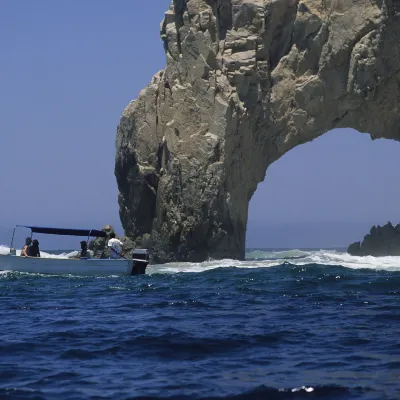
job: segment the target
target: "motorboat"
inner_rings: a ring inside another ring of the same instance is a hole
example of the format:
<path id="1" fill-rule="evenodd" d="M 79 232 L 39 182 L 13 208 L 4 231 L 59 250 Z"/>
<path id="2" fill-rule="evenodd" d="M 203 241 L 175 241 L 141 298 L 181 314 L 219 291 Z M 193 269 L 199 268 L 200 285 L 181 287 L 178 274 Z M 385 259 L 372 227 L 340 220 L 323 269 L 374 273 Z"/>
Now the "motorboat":
<path id="1" fill-rule="evenodd" d="M 17 255 L 16 249 L 13 246 L 14 238 L 16 229 L 20 227 L 31 229 L 31 239 L 34 233 L 44 234 L 87 237 L 88 241 L 92 238 L 107 238 L 107 233 L 103 230 L 52 228 L 32 226 L 16 225 L 13 231 L 9 255 L 0 255 L 0 271 L 14 271 L 28 273 L 59 275 L 71 274 L 74 275 L 114 275 L 125 276 L 145 274 L 148 265 L 150 261 L 149 253 L 148 249 L 134 249 L 130 258 L 123 256 L 117 259 L 109 258 L 95 258 L 87 257 L 67 258 L 62 258 L 58 256 L 50 257 L 28 257 Z"/>

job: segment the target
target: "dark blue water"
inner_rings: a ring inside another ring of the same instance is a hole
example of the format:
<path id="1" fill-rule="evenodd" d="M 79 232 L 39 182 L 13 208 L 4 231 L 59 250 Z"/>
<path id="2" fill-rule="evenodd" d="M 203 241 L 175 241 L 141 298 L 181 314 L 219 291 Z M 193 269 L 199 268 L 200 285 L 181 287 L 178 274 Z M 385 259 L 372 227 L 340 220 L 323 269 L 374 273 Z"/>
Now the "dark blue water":
<path id="1" fill-rule="evenodd" d="M 400 399 L 400 272 L 391 272 L 316 265 L 299 266 L 285 264 L 269 268 L 221 268 L 195 273 L 155 274 L 137 277 L 113 278 L 56 277 L 8 273 L 0 274 L 0 399 L 90 399 L 181 398 L 196 399 Z"/>

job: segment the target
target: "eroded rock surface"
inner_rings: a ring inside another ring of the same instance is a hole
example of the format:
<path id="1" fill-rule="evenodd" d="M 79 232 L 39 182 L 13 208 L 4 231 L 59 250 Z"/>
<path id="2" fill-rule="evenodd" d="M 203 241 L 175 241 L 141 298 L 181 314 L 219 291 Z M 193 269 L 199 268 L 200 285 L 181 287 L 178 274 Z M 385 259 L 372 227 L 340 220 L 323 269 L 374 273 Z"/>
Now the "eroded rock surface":
<path id="1" fill-rule="evenodd" d="M 400 224 L 395 226 L 389 222 L 382 227 L 380 226 L 373 226 L 370 231 L 370 233 L 365 236 L 362 242 L 356 242 L 351 244 L 348 248 L 347 252 L 352 255 L 359 256 L 365 256 L 369 255 L 377 257 L 382 256 L 400 256 Z"/>
<path id="2" fill-rule="evenodd" d="M 127 236 L 136 239 L 151 234 L 152 254 L 157 261 L 187 260 L 200 261 L 208 258 L 244 258 L 248 204 L 259 183 L 263 181 L 267 167 L 297 145 L 310 141 L 334 128 L 347 127 L 370 133 L 372 138 L 400 139 L 400 16 L 400 1 L 338 0 L 174 0 L 161 25 L 161 34 L 168 64 L 124 111 L 118 128 L 115 172 L 119 189 L 120 217 Z"/>

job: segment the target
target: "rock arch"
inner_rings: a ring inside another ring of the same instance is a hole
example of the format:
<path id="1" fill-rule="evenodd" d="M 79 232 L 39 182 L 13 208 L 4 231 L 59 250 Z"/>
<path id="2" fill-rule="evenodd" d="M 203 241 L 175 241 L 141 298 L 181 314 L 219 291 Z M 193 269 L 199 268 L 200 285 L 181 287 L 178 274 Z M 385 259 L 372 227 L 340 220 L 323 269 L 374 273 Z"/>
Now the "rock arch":
<path id="1" fill-rule="evenodd" d="M 161 34 L 168 64 L 124 111 L 117 132 L 115 173 L 118 185 L 121 222 L 128 237 L 139 238 L 151 234 L 152 252 L 157 261 L 199 261 L 209 258 L 243 258 L 249 201 L 269 166 L 292 148 L 312 140 L 330 130 L 339 127 L 350 127 L 362 132 L 369 132 L 372 138 L 400 139 L 400 1 L 390 0 L 174 0 L 161 25 Z"/>

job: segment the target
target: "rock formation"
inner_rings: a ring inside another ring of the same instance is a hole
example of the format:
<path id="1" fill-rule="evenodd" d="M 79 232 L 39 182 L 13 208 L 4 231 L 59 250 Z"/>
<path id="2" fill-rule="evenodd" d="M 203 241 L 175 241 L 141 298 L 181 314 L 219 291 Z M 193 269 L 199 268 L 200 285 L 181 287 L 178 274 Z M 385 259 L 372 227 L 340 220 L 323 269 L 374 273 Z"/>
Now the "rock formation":
<path id="1" fill-rule="evenodd" d="M 161 38 L 164 44 L 167 65 L 123 112 L 117 132 L 115 173 L 119 189 L 120 216 L 126 234 L 133 239 L 151 235 L 153 257 L 159 261 L 185 260 L 200 261 L 208 258 L 244 258 L 248 202 L 264 177 L 268 166 L 296 146 L 310 141 L 334 128 L 347 127 L 370 133 L 371 138 L 400 139 L 400 0 L 174 0 L 161 25 Z"/>
<path id="2" fill-rule="evenodd" d="M 373 226 L 370 231 L 370 233 L 365 236 L 363 241 L 352 243 L 348 248 L 347 252 L 352 255 L 359 256 L 364 256 L 369 255 L 378 257 L 381 256 L 400 256 L 400 225 L 394 226 L 389 222 L 382 227 L 378 226 Z"/>

